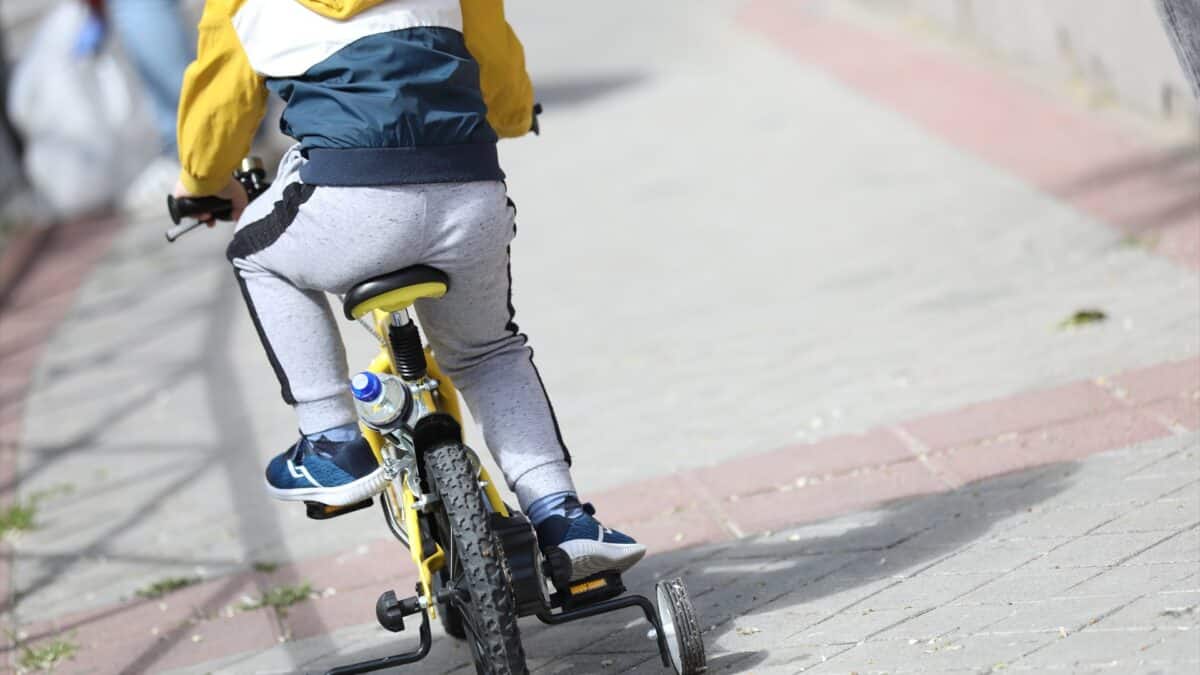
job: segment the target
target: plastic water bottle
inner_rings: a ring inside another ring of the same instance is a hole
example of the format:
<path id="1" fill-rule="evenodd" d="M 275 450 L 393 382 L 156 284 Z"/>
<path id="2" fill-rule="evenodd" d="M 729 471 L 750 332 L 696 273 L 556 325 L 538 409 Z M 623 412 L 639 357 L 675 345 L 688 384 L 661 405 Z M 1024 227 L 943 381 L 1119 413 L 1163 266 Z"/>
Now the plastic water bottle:
<path id="1" fill-rule="evenodd" d="M 403 381 L 392 375 L 380 375 L 365 371 L 357 374 L 351 379 L 351 387 L 359 416 L 370 426 L 376 428 L 384 428 L 407 419 L 412 407 L 411 394 Z"/>

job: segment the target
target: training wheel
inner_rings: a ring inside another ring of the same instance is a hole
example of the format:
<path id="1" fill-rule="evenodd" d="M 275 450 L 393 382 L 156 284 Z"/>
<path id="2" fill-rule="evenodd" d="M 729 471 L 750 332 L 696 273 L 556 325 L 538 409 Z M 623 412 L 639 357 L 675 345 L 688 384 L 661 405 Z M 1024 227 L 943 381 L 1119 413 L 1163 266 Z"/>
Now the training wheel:
<path id="1" fill-rule="evenodd" d="M 681 579 L 677 578 L 659 582 L 656 586 L 657 603 L 656 610 L 667 646 L 672 667 L 680 675 L 695 675 L 705 671 L 706 661 L 701 629 L 694 608 Z"/>

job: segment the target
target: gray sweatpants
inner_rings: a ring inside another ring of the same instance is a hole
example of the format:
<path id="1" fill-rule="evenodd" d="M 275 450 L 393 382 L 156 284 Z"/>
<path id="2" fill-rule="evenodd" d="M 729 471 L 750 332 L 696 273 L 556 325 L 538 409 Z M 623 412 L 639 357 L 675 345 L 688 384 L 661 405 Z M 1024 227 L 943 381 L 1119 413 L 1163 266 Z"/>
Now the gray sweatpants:
<path id="1" fill-rule="evenodd" d="M 450 276 L 450 290 L 442 299 L 418 301 L 415 308 L 438 362 L 463 395 L 510 487 L 515 491 L 522 507 L 548 493 L 574 489 L 568 469 L 570 460 L 526 339 L 514 322 L 508 247 L 514 235 L 515 211 L 501 182 L 485 182 L 365 187 L 312 186 L 299 182 L 298 171 L 305 161 L 294 147 L 282 160 L 275 184 L 245 210 L 228 251 L 253 320 L 281 386 L 284 400 L 295 407 L 301 431 L 310 434 L 357 419 L 348 388 L 346 355 L 325 292 L 341 294 L 362 280 L 415 264 L 432 265 Z"/>

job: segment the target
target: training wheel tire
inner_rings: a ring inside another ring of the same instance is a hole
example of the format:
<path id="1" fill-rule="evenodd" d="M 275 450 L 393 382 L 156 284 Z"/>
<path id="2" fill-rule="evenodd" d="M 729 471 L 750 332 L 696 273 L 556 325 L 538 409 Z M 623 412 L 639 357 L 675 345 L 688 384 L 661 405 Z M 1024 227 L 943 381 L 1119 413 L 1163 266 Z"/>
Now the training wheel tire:
<path id="1" fill-rule="evenodd" d="M 667 646 L 672 667 L 680 675 L 695 675 L 706 670 L 706 660 L 701 628 L 692 603 L 681 579 L 676 578 L 659 582 L 656 586 L 656 610 Z"/>

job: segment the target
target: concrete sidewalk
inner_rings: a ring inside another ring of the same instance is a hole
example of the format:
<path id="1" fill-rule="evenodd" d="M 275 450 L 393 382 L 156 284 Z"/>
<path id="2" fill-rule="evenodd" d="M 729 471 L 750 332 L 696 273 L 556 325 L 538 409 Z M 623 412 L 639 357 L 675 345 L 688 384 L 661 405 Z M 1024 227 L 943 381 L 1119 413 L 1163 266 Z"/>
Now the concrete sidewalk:
<path id="1" fill-rule="evenodd" d="M 518 321 L 529 334 L 573 455 L 577 482 L 608 524 L 628 529 L 655 551 L 634 577 L 643 589 L 654 576 L 685 570 L 711 631 L 709 648 L 730 671 L 795 671 L 821 660 L 849 671 L 1037 666 L 1060 645 L 1104 642 L 1101 659 L 1168 658 L 1167 672 L 1190 668 L 1195 655 L 1167 641 L 1142 653 L 1131 630 L 1106 643 L 1069 619 L 1086 601 L 1055 604 L 1053 630 L 999 613 L 1002 603 L 1075 596 L 1071 580 L 1033 559 L 1110 573 L 1122 587 L 1096 604 L 1101 626 L 1151 629 L 1194 623 L 1191 600 L 1128 616 L 1174 587 L 1165 567 L 1126 563 L 1186 547 L 1167 564 L 1195 568 L 1195 453 L 1200 417 L 1200 261 L 1189 247 L 1200 227 L 1200 156 L 1193 141 L 1173 146 L 950 51 L 822 11 L 838 3 L 719 1 L 673 6 L 628 2 L 582 7 L 510 1 L 546 111 L 543 136 L 501 146 L 521 229 L 513 250 Z M 64 234 L 0 314 L 0 493 L 7 504 L 36 505 L 35 527 L 4 542 L 6 658 L 64 639 L 80 649 L 60 672 L 299 672 L 385 648 L 370 616 L 379 591 L 411 586 L 409 565 L 372 510 L 317 524 L 261 491 L 261 467 L 293 439 L 294 427 L 222 255 L 228 231 L 199 232 L 168 248 L 161 239 L 162 221 Z M 651 655 L 626 616 L 605 623 L 528 633 L 533 664 L 562 672 L 640 667 Z M 273 589 L 309 583 L 314 595 L 280 614 L 236 607 Z M 137 597 L 156 582 L 198 579 L 198 583 L 153 601 Z M 352 364 L 363 363 L 371 347 L 365 335 L 348 325 Z M 452 671 L 465 655 L 442 642 L 430 664 Z M 1077 309 L 1103 309 L 1107 322 L 1061 327 Z M 1094 529 L 1107 518 L 1154 521 Z"/>
<path id="2" fill-rule="evenodd" d="M 976 482 L 950 493 L 897 501 L 880 508 L 723 544 L 652 556 L 627 577 L 632 587 L 648 590 L 656 579 L 683 575 L 704 625 L 711 672 L 763 673 L 1058 672 L 1185 673 L 1200 668 L 1200 453 L 1195 432 L 1089 458 Z M 643 621 L 632 612 L 549 629 L 530 619 L 522 624 L 532 671 L 539 673 L 664 673 Z M 318 673 L 335 666 L 414 648 L 414 637 L 396 637 L 371 624 L 342 629 L 325 638 L 220 659 L 170 673 Z M 466 649 L 437 630 L 432 655 L 417 668 L 421 672 L 471 673 Z"/>

